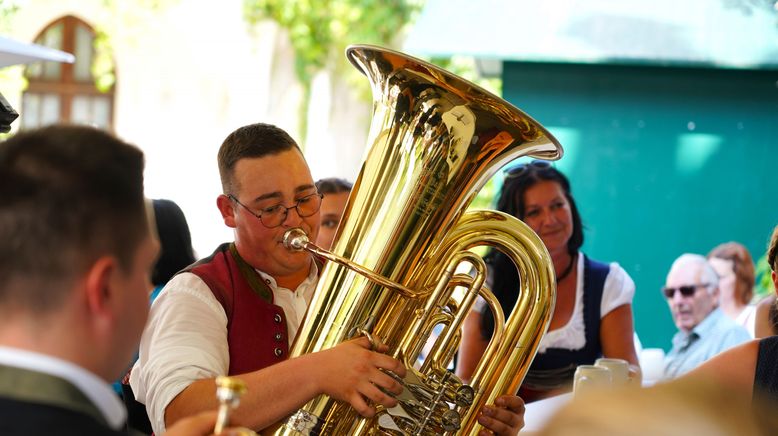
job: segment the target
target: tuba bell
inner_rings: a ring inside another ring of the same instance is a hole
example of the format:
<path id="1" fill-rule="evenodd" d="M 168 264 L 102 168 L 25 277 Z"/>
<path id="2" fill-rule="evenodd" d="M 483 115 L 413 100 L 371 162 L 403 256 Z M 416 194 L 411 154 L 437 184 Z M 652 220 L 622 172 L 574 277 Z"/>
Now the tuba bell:
<path id="1" fill-rule="evenodd" d="M 555 277 L 549 255 L 540 238 L 523 222 L 498 211 L 465 211 L 479 190 L 505 164 L 523 155 L 554 161 L 562 156 L 562 147 L 544 127 L 517 108 L 477 86 L 427 62 L 387 49 L 362 44 L 347 48 L 347 59 L 369 79 L 373 94 L 373 110 L 365 161 L 355 183 L 330 253 L 311 244 L 303 232 L 290 230 L 285 237 L 288 248 L 308 250 L 328 259 L 309 309 L 290 351 L 292 357 L 320 351 L 362 334 L 390 346 L 389 354 L 405 362 L 409 374 L 400 381 L 405 387 L 396 407 L 388 410 L 378 407 L 375 418 L 362 418 L 348 405 L 323 395 L 315 398 L 291 416 L 275 431 L 275 435 L 326 434 L 385 434 L 390 435 L 477 434 L 479 410 L 500 395 L 517 391 L 548 327 L 555 300 Z M 478 296 L 483 297 L 495 315 L 495 333 L 468 386 L 446 369 L 459 346 L 462 322 Z M 508 255 L 519 269 L 518 299 L 511 315 L 506 322 L 497 300 L 485 285 L 485 262 L 471 250 L 482 245 L 492 246 Z M 416 363 L 426 344 L 429 350 L 422 363 Z M 438 336 L 427 344 L 437 327 Z"/>

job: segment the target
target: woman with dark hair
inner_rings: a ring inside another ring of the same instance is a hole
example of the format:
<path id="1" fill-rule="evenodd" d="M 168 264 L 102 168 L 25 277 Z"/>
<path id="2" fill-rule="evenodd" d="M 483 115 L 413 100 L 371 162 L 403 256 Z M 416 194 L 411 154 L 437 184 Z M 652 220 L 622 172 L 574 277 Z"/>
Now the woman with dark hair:
<path id="1" fill-rule="evenodd" d="M 161 248 L 159 257 L 152 273 L 152 283 L 155 287 L 151 297 L 152 301 L 165 284 L 179 271 L 195 262 L 195 258 L 192 246 L 190 230 L 183 212 L 174 201 L 163 199 L 152 200 L 157 232 Z"/>
<path id="2" fill-rule="evenodd" d="M 635 289 L 634 282 L 617 263 L 605 264 L 592 260 L 579 251 L 584 239 L 582 222 L 570 189 L 569 181 L 563 174 L 544 161 L 534 161 L 515 167 L 507 172 L 497 203 L 497 208 L 522 220 L 539 235 L 551 256 L 556 273 L 557 291 L 556 303 L 548 331 L 541 341 L 538 351 L 518 395 L 528 402 L 540 399 L 570 390 L 574 373 L 578 365 L 591 364 L 599 357 L 619 358 L 630 362 L 632 376 L 639 380 L 640 372 L 633 339 L 634 333 L 631 304 Z M 469 380 L 491 337 L 494 326 L 491 312 L 486 304 L 480 304 L 466 319 L 456 372 L 465 380 Z M 519 281 L 517 269 L 509 258 L 493 249 L 486 257 L 489 274 L 487 284 L 497 297 L 507 317 L 516 301 Z"/>

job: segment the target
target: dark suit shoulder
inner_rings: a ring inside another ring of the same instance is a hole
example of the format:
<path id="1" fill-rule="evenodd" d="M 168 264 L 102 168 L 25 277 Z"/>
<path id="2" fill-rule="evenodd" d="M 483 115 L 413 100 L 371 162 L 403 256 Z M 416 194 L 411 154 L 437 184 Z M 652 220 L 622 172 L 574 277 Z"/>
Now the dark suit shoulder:
<path id="1" fill-rule="evenodd" d="M 71 410 L 55 406 L 21 401 L 0 397 L 0 435 L 5 436 L 49 435 L 68 436 L 82 436 L 86 435 L 105 436 L 115 436 L 119 435 L 126 436 L 125 432 L 112 430 L 91 416 Z"/>

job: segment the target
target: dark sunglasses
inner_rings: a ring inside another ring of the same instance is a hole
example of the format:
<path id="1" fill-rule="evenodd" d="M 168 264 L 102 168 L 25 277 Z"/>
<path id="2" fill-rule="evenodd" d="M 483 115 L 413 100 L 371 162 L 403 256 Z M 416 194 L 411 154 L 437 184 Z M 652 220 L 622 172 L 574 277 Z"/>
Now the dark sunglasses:
<path id="1" fill-rule="evenodd" d="M 518 165 L 509 169 L 505 173 L 505 178 L 508 179 L 517 177 L 521 175 L 530 169 L 535 169 L 540 170 L 548 168 L 552 166 L 550 162 L 541 160 L 534 160 L 530 162 Z"/>
<path id="2" fill-rule="evenodd" d="M 709 287 L 711 284 L 698 284 L 696 285 L 685 285 L 677 287 L 663 287 L 662 291 L 666 298 L 671 299 L 675 296 L 676 291 L 679 291 L 683 297 L 688 297 L 693 296 L 698 288 L 703 287 Z"/>

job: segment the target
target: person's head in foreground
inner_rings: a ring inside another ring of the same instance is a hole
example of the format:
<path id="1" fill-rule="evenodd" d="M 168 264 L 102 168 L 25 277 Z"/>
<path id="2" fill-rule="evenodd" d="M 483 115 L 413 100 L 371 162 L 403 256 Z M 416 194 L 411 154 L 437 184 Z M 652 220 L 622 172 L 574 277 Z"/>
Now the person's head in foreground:
<path id="1" fill-rule="evenodd" d="M 778 421 L 773 412 L 775 403 L 752 403 L 750 398 L 740 398 L 738 393 L 720 385 L 698 380 L 679 380 L 642 389 L 632 389 L 602 390 L 575 398 L 550 417 L 546 426 L 537 434 L 543 436 L 558 436 L 563 435 L 592 436 L 596 435 L 649 436 L 657 435 L 670 436 L 702 435 L 711 436 L 744 436 L 771 435 L 778 431 Z"/>
<path id="2" fill-rule="evenodd" d="M 148 315 L 149 274 L 157 255 L 158 244 L 149 231 L 143 193 L 143 156 L 140 150 L 102 131 L 88 127 L 54 126 L 17 134 L 0 145 L 0 299 L 0 337 L 3 343 L 71 361 L 106 380 L 116 380 L 131 359 Z"/>

